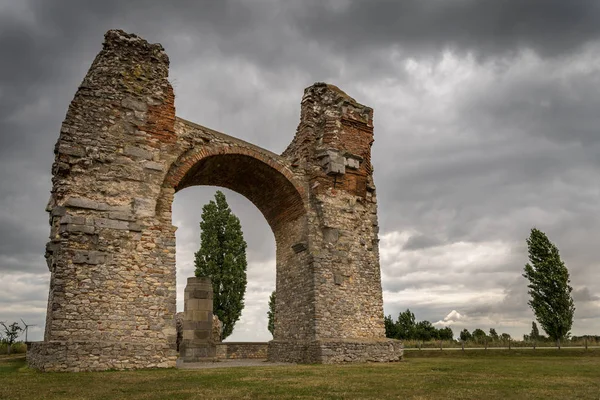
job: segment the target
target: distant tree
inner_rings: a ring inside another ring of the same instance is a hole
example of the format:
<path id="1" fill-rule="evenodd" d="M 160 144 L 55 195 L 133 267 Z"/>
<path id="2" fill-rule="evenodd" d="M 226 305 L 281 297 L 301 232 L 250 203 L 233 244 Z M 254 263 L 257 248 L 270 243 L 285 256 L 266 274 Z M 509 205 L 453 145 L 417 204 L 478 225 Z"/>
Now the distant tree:
<path id="1" fill-rule="evenodd" d="M 437 330 L 429 321 L 425 320 L 424 321 L 420 321 L 415 325 L 416 339 L 426 341 L 438 339 Z"/>
<path id="2" fill-rule="evenodd" d="M 484 343 L 487 337 L 486 333 L 481 329 L 477 328 L 472 333 L 472 338 L 478 343 Z"/>
<path id="3" fill-rule="evenodd" d="M 213 303 L 213 311 L 222 323 L 222 340 L 232 333 L 234 325 L 240 317 L 244 304 L 244 296 L 247 282 L 246 271 L 247 266 L 246 255 L 246 244 L 244 240 L 239 219 L 231 211 L 227 203 L 225 196 L 220 190 L 215 193 L 215 201 L 211 201 L 203 207 L 202 219 L 200 223 L 201 233 L 201 247 L 195 255 L 195 275 L 199 277 L 211 277 L 214 292 Z"/>
<path id="4" fill-rule="evenodd" d="M 532 323 L 532 328 L 531 332 L 529 336 L 530 340 L 532 340 L 536 341 L 540 339 L 540 336 L 538 328 L 534 320 Z"/>
<path id="5" fill-rule="evenodd" d="M 499 340 L 499 337 L 495 329 L 494 328 L 490 328 L 489 333 L 489 337 L 492 341 L 496 341 Z"/>
<path id="6" fill-rule="evenodd" d="M 5 322 L 0 322 L 0 325 L 2 325 L 4 331 L 2 334 L 2 341 L 7 344 L 7 354 L 10 354 L 11 349 L 12 345 L 16 342 L 16 340 L 23 330 L 23 329 L 16 321 L 11 324 L 7 326 Z"/>
<path id="7" fill-rule="evenodd" d="M 506 333 L 502 333 L 500 336 L 500 339 L 503 341 L 508 341 L 512 339 L 510 334 Z"/>
<path id="8" fill-rule="evenodd" d="M 523 276 L 529 280 L 529 292 L 531 299 L 528 303 L 532 309 L 539 323 L 551 339 L 558 341 L 569 336 L 573 321 L 573 317 L 575 309 L 573 300 L 571 295 L 572 289 L 570 285 L 569 272 L 561 259 L 557 248 L 542 231 L 533 228 L 527 241 L 530 263 L 525 265 Z"/>
<path id="9" fill-rule="evenodd" d="M 472 336 L 470 332 L 465 328 L 466 329 L 462 329 L 464 330 L 460 332 L 460 339 L 463 341 L 467 341 L 472 340 Z"/>
<path id="10" fill-rule="evenodd" d="M 449 327 L 445 327 L 438 330 L 438 338 L 441 340 L 453 340 L 454 338 L 452 329 Z"/>
<path id="11" fill-rule="evenodd" d="M 397 324 L 396 322 L 397 336 L 395 336 L 399 339 L 411 340 L 416 338 L 416 329 L 415 316 L 408 308 L 405 312 L 401 312 L 398 317 Z"/>
<path id="12" fill-rule="evenodd" d="M 389 338 L 398 338 L 398 335 L 397 328 L 396 324 L 390 315 L 384 317 L 384 322 L 386 337 Z"/>
<path id="13" fill-rule="evenodd" d="M 275 312 L 276 292 L 274 291 L 270 294 L 268 305 L 269 308 L 267 313 L 268 319 L 268 329 L 271 334 L 274 335 L 275 319 Z"/>

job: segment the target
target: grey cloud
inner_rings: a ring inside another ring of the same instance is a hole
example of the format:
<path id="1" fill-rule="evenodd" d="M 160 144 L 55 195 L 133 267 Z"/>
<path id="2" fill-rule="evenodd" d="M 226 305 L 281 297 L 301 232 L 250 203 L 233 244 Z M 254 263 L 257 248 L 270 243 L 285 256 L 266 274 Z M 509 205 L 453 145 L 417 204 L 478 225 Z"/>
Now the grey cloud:
<path id="1" fill-rule="evenodd" d="M 600 300 L 600 296 L 596 295 L 590 293 L 589 289 L 586 287 L 582 287 L 574 290 L 573 289 L 572 296 L 575 302 L 594 302 Z"/>
<path id="2" fill-rule="evenodd" d="M 438 246 L 442 244 L 443 242 L 437 238 L 423 235 L 412 235 L 408 240 L 403 247 L 404 250 L 416 250 L 421 249 Z"/>
<path id="3" fill-rule="evenodd" d="M 447 48 L 462 51 L 471 51 L 486 56 L 511 53 L 523 47 L 529 47 L 543 55 L 552 56 L 578 50 L 582 45 L 598 38 L 600 29 L 597 23 L 600 12 L 600 7 L 597 3 L 583 0 L 566 2 L 560 0 L 506 1 L 483 0 L 451 1 L 427 1 L 410 0 L 398 1 L 386 0 L 366 2 L 358 1 L 309 2 L 312 7 L 299 7 L 294 14 L 297 24 L 306 36 L 328 43 L 333 48 L 342 48 L 344 52 L 363 51 L 371 47 L 399 47 L 417 55 L 435 54 Z"/>
<path id="4" fill-rule="evenodd" d="M 585 146 L 597 145 L 600 140 L 600 117 L 597 112 L 599 102 L 597 94 L 600 89 L 600 70 L 597 66 L 597 62 L 600 58 L 600 49 L 596 47 L 589 50 L 591 54 L 579 61 L 570 56 L 566 56 L 557 61 L 547 63 L 542 71 L 541 66 L 537 68 L 540 73 L 524 73 L 520 76 L 509 80 L 503 85 L 484 92 L 477 89 L 464 105 L 464 113 L 474 115 L 470 120 L 473 128 L 481 127 L 483 131 L 489 126 L 497 126 L 500 121 L 504 131 L 514 130 L 523 135 L 541 136 L 562 143 L 580 143 Z M 573 65 L 572 69 L 564 70 L 564 66 Z M 594 162 L 598 159 L 581 160 Z"/>

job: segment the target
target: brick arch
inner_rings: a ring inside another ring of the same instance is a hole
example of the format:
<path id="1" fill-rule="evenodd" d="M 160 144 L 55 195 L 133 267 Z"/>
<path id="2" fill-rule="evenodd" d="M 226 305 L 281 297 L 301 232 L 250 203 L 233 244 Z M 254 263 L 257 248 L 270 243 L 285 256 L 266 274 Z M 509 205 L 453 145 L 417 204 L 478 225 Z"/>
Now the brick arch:
<path id="1" fill-rule="evenodd" d="M 295 220 L 305 214 L 305 201 L 306 189 L 298 181 L 291 171 L 279 161 L 255 149 L 239 146 L 224 145 L 216 147 L 205 147 L 198 149 L 192 149 L 180 156 L 167 173 L 163 187 L 173 188 L 176 192 L 188 187 L 198 185 L 207 185 L 224 187 L 240 193 L 247 198 L 260 210 L 275 233 L 277 228 L 288 222 Z"/>
<path id="2" fill-rule="evenodd" d="M 176 309 L 175 228 L 172 224 L 171 208 L 175 192 L 191 185 L 216 185 L 230 188 L 251 200 L 261 211 L 273 230 L 276 242 L 276 299 L 274 340 L 269 343 L 269 360 L 305 362 L 390 361 L 400 359 L 402 351 L 399 343 L 385 339 L 378 245 L 377 199 L 370 159 L 373 137 L 373 109 L 360 104 L 335 86 L 317 82 L 303 92 L 298 130 L 282 157 L 248 143 L 176 117 L 173 91 L 168 79 L 169 59 L 162 46 L 116 29 L 106 33 L 105 42 L 68 109 L 55 149 L 51 197 L 47 209 L 50 213 L 50 238 L 45 251 L 51 276 L 44 341 L 32 345 L 27 354 L 30 366 L 44 370 L 90 370 L 165 367 L 176 366 L 176 331 L 173 319 Z"/>

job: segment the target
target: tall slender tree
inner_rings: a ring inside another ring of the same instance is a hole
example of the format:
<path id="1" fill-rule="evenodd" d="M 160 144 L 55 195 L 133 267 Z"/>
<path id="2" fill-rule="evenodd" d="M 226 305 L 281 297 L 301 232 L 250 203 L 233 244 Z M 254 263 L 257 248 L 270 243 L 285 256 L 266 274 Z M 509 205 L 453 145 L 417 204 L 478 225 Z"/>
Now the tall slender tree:
<path id="1" fill-rule="evenodd" d="M 530 335 L 529 334 L 530 340 L 536 341 L 540 339 L 539 329 L 538 329 L 537 325 L 534 320 L 532 323 L 532 329 Z"/>
<path id="2" fill-rule="evenodd" d="M 399 315 L 396 324 L 396 333 L 398 339 L 410 340 L 416 338 L 416 333 L 417 329 L 415 315 L 408 308 L 406 311 L 399 313 Z"/>
<path id="3" fill-rule="evenodd" d="M 390 315 L 384 317 L 384 324 L 386 336 L 388 338 L 396 338 L 398 337 L 397 328 L 397 324 Z"/>
<path id="4" fill-rule="evenodd" d="M 463 341 L 468 341 L 473 339 L 472 336 L 472 335 L 466 328 L 461 331 L 460 334 L 460 339 Z"/>
<path id="5" fill-rule="evenodd" d="M 215 201 L 211 201 L 203 207 L 202 219 L 200 223 L 201 233 L 201 241 L 200 248 L 195 255 L 195 275 L 201 277 L 211 277 L 214 292 L 213 303 L 213 312 L 223 324 L 221 338 L 224 339 L 232 333 L 235 323 L 239 320 L 244 304 L 244 298 L 247 282 L 246 271 L 247 267 L 246 254 L 246 244 L 244 240 L 239 218 L 232 213 L 227 203 L 225 195 L 221 191 L 217 191 L 215 195 Z"/>
<path id="6" fill-rule="evenodd" d="M 269 308 L 267 313 L 268 319 L 268 329 L 271 334 L 274 335 L 275 319 L 275 310 L 276 296 L 276 292 L 274 291 L 270 294 L 268 305 Z"/>
<path id="7" fill-rule="evenodd" d="M 533 228 L 527 241 L 529 256 L 529 263 L 525 265 L 523 276 L 529 280 L 529 293 L 531 298 L 528 303 L 532 309 L 538 322 L 551 339 L 558 341 L 569 336 L 572 325 L 575 308 L 571 293 L 573 289 L 570 285 L 569 272 L 561 259 L 557 248 L 542 231 Z"/>
<path id="8" fill-rule="evenodd" d="M 490 328 L 489 333 L 489 337 L 492 341 L 496 341 L 499 340 L 499 336 L 496 331 L 495 328 Z"/>

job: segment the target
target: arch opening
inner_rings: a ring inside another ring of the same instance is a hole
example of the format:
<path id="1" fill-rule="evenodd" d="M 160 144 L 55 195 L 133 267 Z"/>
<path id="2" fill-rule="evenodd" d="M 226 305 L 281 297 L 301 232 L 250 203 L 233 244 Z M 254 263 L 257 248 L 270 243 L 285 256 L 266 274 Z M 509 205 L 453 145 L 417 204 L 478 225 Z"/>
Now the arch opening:
<path id="1" fill-rule="evenodd" d="M 202 158 L 189 168 L 175 187 L 176 192 L 188 187 L 198 185 L 206 185 L 223 187 L 239 193 L 251 201 L 263 214 L 275 234 L 278 227 L 301 217 L 305 212 L 303 200 L 296 186 L 283 174 L 263 161 L 246 154 L 217 154 Z"/>
<path id="2" fill-rule="evenodd" d="M 305 315 L 298 316 L 298 311 L 304 308 L 310 301 L 314 288 L 310 281 L 305 267 L 307 263 L 306 256 L 307 221 L 303 186 L 298 184 L 294 176 L 278 157 L 263 150 L 260 152 L 246 147 L 224 146 L 224 147 L 196 149 L 182 155 L 172 166 L 166 176 L 162 199 L 157 205 L 159 214 L 164 205 L 168 207 L 168 215 L 172 216 L 171 208 L 175 193 L 192 186 L 215 186 L 229 189 L 240 194 L 254 204 L 264 217 L 275 237 L 276 290 L 278 294 L 278 302 L 275 315 L 275 331 L 272 337 L 276 340 L 301 340 L 309 337 L 315 332 L 310 321 L 310 311 Z M 299 243 L 305 244 L 299 255 L 296 247 Z M 173 240 L 175 230 L 173 226 Z"/>
<path id="3" fill-rule="evenodd" d="M 232 334 L 227 338 L 225 342 L 268 342 L 272 337 L 267 328 L 267 308 L 269 295 L 275 288 L 275 242 L 273 234 L 263 215 L 250 201 L 240 194 L 222 187 L 208 186 L 192 186 L 178 192 L 175 196 L 172 208 L 173 214 L 173 224 L 177 226 L 176 237 L 177 301 L 177 313 L 184 311 L 184 291 L 188 277 L 194 276 L 194 257 L 200 246 L 200 231 L 199 222 L 201 221 L 202 207 L 214 198 L 215 190 L 222 190 L 233 213 L 240 219 L 244 238 L 247 243 L 247 285 L 241 317 L 236 323 Z"/>

